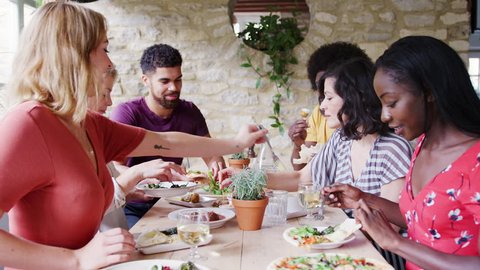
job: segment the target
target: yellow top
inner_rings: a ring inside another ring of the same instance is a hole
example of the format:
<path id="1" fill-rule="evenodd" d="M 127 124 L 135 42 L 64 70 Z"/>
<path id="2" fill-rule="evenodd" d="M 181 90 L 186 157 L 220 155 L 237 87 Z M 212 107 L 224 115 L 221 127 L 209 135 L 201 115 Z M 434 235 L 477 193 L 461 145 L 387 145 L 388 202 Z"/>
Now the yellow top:
<path id="1" fill-rule="evenodd" d="M 326 123 L 326 119 L 323 116 L 320 111 L 319 104 L 313 109 L 312 113 L 308 119 L 308 124 L 306 141 L 316 142 L 319 144 L 325 144 L 326 142 L 331 136 L 334 130 L 329 128 Z"/>

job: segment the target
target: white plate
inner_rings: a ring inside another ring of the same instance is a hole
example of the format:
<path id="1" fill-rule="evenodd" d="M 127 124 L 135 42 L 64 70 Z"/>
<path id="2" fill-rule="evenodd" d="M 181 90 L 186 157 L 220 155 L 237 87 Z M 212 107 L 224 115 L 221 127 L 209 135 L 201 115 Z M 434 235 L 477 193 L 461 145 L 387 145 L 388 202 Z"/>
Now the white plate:
<path id="1" fill-rule="evenodd" d="M 138 250 L 144 254 L 151 254 L 164 252 L 177 250 L 190 248 L 190 246 L 180 240 L 178 235 L 173 235 L 168 237 L 173 237 L 173 241 L 170 243 L 159 244 L 145 247 L 141 247 L 137 248 Z M 210 243 L 213 238 L 214 237 L 210 234 L 207 238 L 205 242 L 201 243 L 200 246 L 206 245 Z M 135 239 L 136 241 L 141 234 L 137 234 L 137 236 Z"/>
<path id="2" fill-rule="evenodd" d="M 290 257 L 296 257 L 294 258 L 303 257 L 314 257 L 321 254 L 322 253 L 315 253 L 311 254 L 307 254 L 299 256 L 291 256 L 278 258 L 270 263 L 267 267 L 267 270 L 274 270 L 283 269 L 276 266 L 278 264 L 283 260 Z M 375 270 L 394 270 L 394 268 L 390 265 L 380 261 L 373 259 L 368 258 L 364 258 L 366 261 L 375 265 Z M 327 257 L 338 256 L 343 257 L 347 257 L 348 255 L 347 254 L 331 253 L 324 253 Z M 360 259 L 363 257 L 355 257 L 351 256 L 352 258 L 356 259 Z"/>
<path id="3" fill-rule="evenodd" d="M 348 237 L 342 241 L 338 242 L 321 243 L 303 246 L 300 246 L 303 247 L 313 249 L 331 249 L 339 247 L 354 240 L 355 239 L 355 235 L 353 234 Z M 283 237 L 286 241 L 295 246 L 299 247 L 299 242 L 289 235 L 290 231 L 296 228 L 297 227 L 290 227 L 283 232 Z M 328 227 L 315 227 L 318 231 L 322 231 Z"/>
<path id="4" fill-rule="evenodd" d="M 213 229 L 221 227 L 228 221 L 234 218 L 236 214 L 232 211 L 227 209 L 219 208 L 198 208 L 199 210 L 206 211 L 208 212 L 213 211 L 218 214 L 223 216 L 226 218 L 217 221 L 213 221 L 209 222 L 209 225 L 210 229 Z M 168 218 L 172 220 L 177 220 L 177 216 L 179 212 L 183 211 L 185 209 L 180 209 L 173 211 L 168 214 Z M 196 208 L 191 208 L 194 209 Z"/>
<path id="5" fill-rule="evenodd" d="M 214 194 L 208 192 L 202 188 L 198 188 L 193 191 L 203 196 L 213 198 L 217 198 L 215 199 L 222 198 L 227 198 L 227 195 L 225 194 L 220 195 Z"/>
<path id="6" fill-rule="evenodd" d="M 187 173 L 186 175 L 180 174 L 174 171 L 172 171 L 173 180 L 176 181 L 181 181 L 194 182 L 200 184 L 208 184 L 208 176 L 202 173 Z"/>
<path id="7" fill-rule="evenodd" d="M 161 187 L 157 188 L 149 188 L 147 184 L 140 183 L 136 185 L 136 190 L 141 190 L 145 192 L 145 194 L 155 197 L 167 197 L 180 196 L 185 194 L 190 190 L 196 187 L 197 185 L 196 183 L 183 181 L 175 181 L 171 182 L 161 182 L 159 183 Z M 170 188 L 172 185 L 172 183 L 178 185 L 184 185 L 186 184 L 188 186 L 176 188 Z"/>
<path id="8" fill-rule="evenodd" d="M 207 197 L 200 195 L 200 200 L 198 203 L 186 202 L 181 200 L 182 196 L 178 196 L 167 198 L 165 198 L 165 200 L 172 204 L 174 204 L 192 208 L 193 207 L 197 208 L 202 207 L 207 207 L 213 205 L 211 204 L 217 200 L 215 198 Z"/>
<path id="9" fill-rule="evenodd" d="M 216 199 L 227 198 L 227 195 L 219 195 L 207 193 L 202 193 L 203 196 L 212 198 Z"/>
<path id="10" fill-rule="evenodd" d="M 168 266 L 172 268 L 172 270 L 179 270 L 181 265 L 186 261 L 171 260 L 159 259 L 155 259 L 153 260 L 145 260 L 133 261 L 119 264 L 108 267 L 107 270 L 150 270 L 153 266 L 157 265 L 160 270 L 162 266 Z M 198 269 L 203 270 L 211 270 L 204 266 L 195 263 Z"/>

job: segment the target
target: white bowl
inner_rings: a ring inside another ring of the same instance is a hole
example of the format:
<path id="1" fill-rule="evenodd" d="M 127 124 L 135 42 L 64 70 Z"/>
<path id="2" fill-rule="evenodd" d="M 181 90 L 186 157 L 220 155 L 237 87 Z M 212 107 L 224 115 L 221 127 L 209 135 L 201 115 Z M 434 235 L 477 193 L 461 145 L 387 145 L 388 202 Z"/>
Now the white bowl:
<path id="1" fill-rule="evenodd" d="M 209 222 L 209 225 L 210 229 L 213 229 L 221 227 L 228 221 L 234 218 L 236 214 L 232 211 L 227 209 L 219 208 L 189 208 L 192 209 L 196 209 L 208 212 L 212 211 L 216 213 L 225 217 L 224 219 Z M 177 220 L 178 213 L 186 209 L 179 209 L 174 211 L 173 211 L 168 214 L 168 218 L 172 220 Z"/>
<path id="2" fill-rule="evenodd" d="M 223 204 L 218 207 L 222 209 L 227 209 L 231 211 L 236 212 L 235 209 L 236 208 L 232 205 L 228 204 Z"/>
<path id="3" fill-rule="evenodd" d="M 137 184 L 136 189 L 144 191 L 148 195 L 155 197 L 169 197 L 180 196 L 186 194 L 190 190 L 196 187 L 197 185 L 196 183 L 184 181 L 175 181 L 171 182 L 159 182 L 160 188 L 148 188 L 148 184 L 142 183 Z M 172 183 L 178 185 L 186 185 L 185 187 L 171 188 Z"/>

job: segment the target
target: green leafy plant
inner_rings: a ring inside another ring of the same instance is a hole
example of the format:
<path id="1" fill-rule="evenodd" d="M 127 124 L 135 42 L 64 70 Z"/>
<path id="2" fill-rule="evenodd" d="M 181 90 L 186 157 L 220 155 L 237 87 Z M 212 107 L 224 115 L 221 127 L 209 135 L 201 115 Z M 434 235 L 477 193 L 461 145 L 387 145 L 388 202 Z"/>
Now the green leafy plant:
<path id="1" fill-rule="evenodd" d="M 274 84 L 276 92 L 272 98 L 273 110 L 273 114 L 269 116 L 274 122 L 271 126 L 278 129 L 282 135 L 285 129 L 280 114 L 281 109 L 280 102 L 283 96 L 282 89 L 288 98 L 290 98 L 291 90 L 291 79 L 293 72 L 288 71 L 288 65 L 293 64 L 299 64 L 293 53 L 293 48 L 304 39 L 302 33 L 303 29 L 299 29 L 296 17 L 288 18 L 281 18 L 277 15 L 271 13 L 266 16 L 260 16 L 260 23 L 255 23 L 251 22 L 247 24 L 245 29 L 238 34 L 238 37 L 242 39 L 245 45 L 261 51 L 269 56 L 270 60 L 267 62 L 268 68 L 263 70 L 252 62 L 253 56 L 244 53 L 245 62 L 241 64 L 241 67 L 252 68 L 258 76 L 256 83 L 256 89 L 260 88 L 263 77 L 267 79 Z"/>
<path id="2" fill-rule="evenodd" d="M 264 198 L 265 194 L 263 189 L 266 187 L 266 177 L 263 171 L 259 169 L 251 168 L 246 168 L 231 177 L 232 183 L 230 187 L 233 189 L 233 198 L 240 200 L 259 200 Z"/>
<path id="3" fill-rule="evenodd" d="M 208 192 L 215 195 L 221 195 L 225 194 L 230 193 L 230 189 L 229 187 L 225 188 L 220 188 L 219 182 L 214 179 L 212 171 L 208 171 L 207 178 L 208 176 L 209 183 L 208 181 L 208 186 L 204 186 L 203 189 Z"/>
<path id="4" fill-rule="evenodd" d="M 243 152 L 238 152 L 240 153 L 235 153 L 230 156 L 230 159 L 234 159 L 238 160 L 247 159 L 247 157 L 245 153 Z"/>

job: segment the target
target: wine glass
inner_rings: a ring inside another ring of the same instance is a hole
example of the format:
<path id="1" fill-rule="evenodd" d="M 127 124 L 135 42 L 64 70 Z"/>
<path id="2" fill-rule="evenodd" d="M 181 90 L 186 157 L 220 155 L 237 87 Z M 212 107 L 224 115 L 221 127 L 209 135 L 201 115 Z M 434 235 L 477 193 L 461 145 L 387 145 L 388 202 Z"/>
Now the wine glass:
<path id="1" fill-rule="evenodd" d="M 324 201 L 323 196 L 321 193 L 321 188 L 311 183 L 305 184 L 298 184 L 298 197 L 300 205 L 307 211 L 307 215 L 304 218 L 300 219 L 300 225 L 310 225 L 315 222 L 315 220 L 323 220 L 323 213 Z M 313 215 L 316 209 L 320 210 L 317 216 Z"/>
<path id="2" fill-rule="evenodd" d="M 207 241 L 210 235 L 208 212 L 204 210 L 198 209 L 188 209 L 179 212 L 177 216 L 177 229 L 180 239 L 185 243 L 190 246 L 190 253 L 187 260 L 191 261 L 206 260 L 208 257 L 203 256 L 198 253 L 198 246 L 203 243 Z"/>

